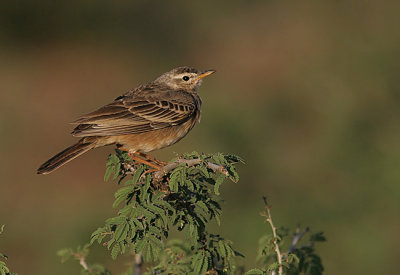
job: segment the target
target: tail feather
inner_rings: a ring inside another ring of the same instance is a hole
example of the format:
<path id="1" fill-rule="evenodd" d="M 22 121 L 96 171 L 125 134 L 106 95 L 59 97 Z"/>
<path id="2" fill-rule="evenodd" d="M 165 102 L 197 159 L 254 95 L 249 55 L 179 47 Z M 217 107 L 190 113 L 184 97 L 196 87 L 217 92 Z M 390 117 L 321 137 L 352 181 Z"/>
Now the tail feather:
<path id="1" fill-rule="evenodd" d="M 95 147 L 95 143 L 91 141 L 86 142 L 82 138 L 79 142 L 67 148 L 54 156 L 40 166 L 37 171 L 37 174 L 48 174 L 65 164 Z"/>

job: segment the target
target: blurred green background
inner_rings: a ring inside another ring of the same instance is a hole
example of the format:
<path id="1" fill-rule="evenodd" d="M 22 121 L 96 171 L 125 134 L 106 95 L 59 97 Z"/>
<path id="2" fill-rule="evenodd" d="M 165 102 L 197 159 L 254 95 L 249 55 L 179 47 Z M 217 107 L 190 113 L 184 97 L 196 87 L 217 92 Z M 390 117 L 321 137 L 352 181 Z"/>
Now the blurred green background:
<path id="1" fill-rule="evenodd" d="M 215 230 L 234 242 L 235 247 L 248 257 L 243 261 L 248 269 L 254 267 L 258 239 L 268 231 L 259 214 L 263 206 L 261 195 L 268 195 L 276 224 L 294 227 L 299 223 L 325 232 L 329 242 L 318 246 L 327 274 L 395 274 L 399 271 L 400 239 L 400 119 L 399 62 L 400 58 L 399 1 L 88 1 L 48 1 L 7 1 L 0 5 L 0 121 L 1 143 L 0 224 L 6 224 L 6 231 L 0 240 L 0 249 L 9 255 L 8 265 L 19 274 L 79 274 L 78 263 L 60 264 L 56 250 L 85 243 L 92 232 L 115 212 L 111 209 L 115 184 L 103 182 L 106 158 L 113 148 L 109 147 L 95 150 L 79 158 L 49 176 L 35 175 L 35 169 L 52 155 L 76 141 L 69 133 L 73 127 L 68 122 L 108 102 L 125 91 L 152 80 L 165 71 L 184 65 L 217 70 L 216 74 L 206 80 L 199 91 L 203 99 L 203 121 L 184 139 L 172 147 L 156 152 L 155 156 L 165 160 L 187 151 L 236 153 L 246 159 L 247 164 L 240 166 L 241 183 L 223 185 L 224 208 L 223 225 Z M 89 258 L 89 262 L 104 262 L 116 274 L 125 269 L 124 262 L 128 259 L 109 260 L 108 252 L 97 246 Z"/>

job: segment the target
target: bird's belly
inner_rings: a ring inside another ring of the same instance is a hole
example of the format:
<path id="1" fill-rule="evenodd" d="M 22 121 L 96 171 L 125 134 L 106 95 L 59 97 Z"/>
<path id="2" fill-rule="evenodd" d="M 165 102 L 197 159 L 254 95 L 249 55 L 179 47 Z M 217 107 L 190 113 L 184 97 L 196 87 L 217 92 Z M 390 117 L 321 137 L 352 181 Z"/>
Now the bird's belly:
<path id="1" fill-rule="evenodd" d="M 185 123 L 185 124 L 148 132 L 145 133 L 128 135 L 119 136 L 117 142 L 127 149 L 136 152 L 141 152 L 145 153 L 172 145 L 184 137 L 189 131 L 193 127 L 189 123 Z"/>

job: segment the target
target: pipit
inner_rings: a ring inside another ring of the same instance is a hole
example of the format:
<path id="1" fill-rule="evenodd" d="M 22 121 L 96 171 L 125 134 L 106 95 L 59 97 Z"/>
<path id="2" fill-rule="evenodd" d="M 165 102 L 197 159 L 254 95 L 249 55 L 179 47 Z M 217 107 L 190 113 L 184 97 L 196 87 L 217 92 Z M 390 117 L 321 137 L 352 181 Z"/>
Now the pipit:
<path id="1" fill-rule="evenodd" d="M 176 143 L 188 133 L 201 118 L 201 99 L 196 92 L 202 82 L 203 78 L 215 72 L 215 70 L 200 71 L 189 67 L 179 67 L 163 74 L 155 80 L 147 84 L 138 87 L 116 98 L 113 102 L 77 119 L 72 123 L 77 125 L 71 135 L 81 138 L 78 142 L 57 154 L 40 166 L 36 173 L 41 174 L 48 174 L 70 161 L 92 149 L 108 145 L 114 144 L 128 151 L 132 159 L 159 169 L 160 164 L 145 153 L 169 146 Z"/>

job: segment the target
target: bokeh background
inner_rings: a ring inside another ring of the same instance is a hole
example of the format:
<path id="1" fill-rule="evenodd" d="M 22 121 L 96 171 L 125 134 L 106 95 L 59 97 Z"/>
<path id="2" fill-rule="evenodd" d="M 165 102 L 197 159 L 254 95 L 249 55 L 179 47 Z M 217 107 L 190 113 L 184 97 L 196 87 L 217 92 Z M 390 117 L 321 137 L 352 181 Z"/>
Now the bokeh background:
<path id="1" fill-rule="evenodd" d="M 177 66 L 188 65 L 203 69 L 216 69 L 217 73 L 206 80 L 200 90 L 204 105 L 202 121 L 186 138 L 174 146 L 155 153 L 158 158 L 168 160 L 178 153 L 195 150 L 207 153 L 219 151 L 238 154 L 247 161 L 240 167 L 241 183 L 224 185 L 221 192 L 225 200 L 222 226 L 214 229 L 234 242 L 236 248 L 247 256 L 244 263 L 248 269 L 254 267 L 258 239 L 268 231 L 259 214 L 263 207 L 261 195 L 269 196 L 276 225 L 295 227 L 298 223 L 326 233 L 328 241 L 318 246 L 327 274 L 394 274 L 399 271 L 400 241 L 400 98 L 399 83 L 400 61 L 399 1 L 78 1 L 47 1 L 6 1 L 0 5 L 0 176 L 0 224 L 6 224 L 6 230 L 0 241 L 0 249 L 9 255 L 8 265 L 19 274 L 79 274 L 79 265 L 71 262 L 62 265 L 56 255 L 58 249 L 85 243 L 91 233 L 115 212 L 111 208 L 115 184 L 103 182 L 106 159 L 113 147 L 98 149 L 79 158 L 49 176 L 36 175 L 35 170 L 41 163 L 76 140 L 68 134 L 73 128 L 68 122 L 108 102 L 125 91 L 152 80 L 162 73 Z M 111 261 L 103 247 L 96 247 L 89 258 L 89 262 L 104 262 L 116 274 L 125 268 L 126 259 Z"/>

